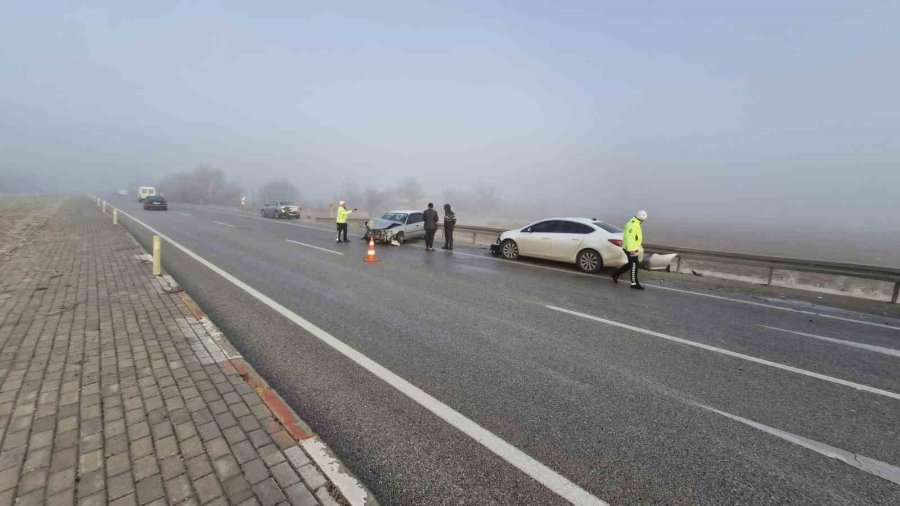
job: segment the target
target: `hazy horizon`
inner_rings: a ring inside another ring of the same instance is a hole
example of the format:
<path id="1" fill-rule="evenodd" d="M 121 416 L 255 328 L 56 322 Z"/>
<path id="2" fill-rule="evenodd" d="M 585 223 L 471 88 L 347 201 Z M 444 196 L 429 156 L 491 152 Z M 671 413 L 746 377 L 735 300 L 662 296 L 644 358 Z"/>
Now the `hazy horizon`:
<path id="1" fill-rule="evenodd" d="M 619 218 L 645 207 L 660 225 L 713 223 L 812 230 L 826 223 L 837 231 L 866 232 L 868 240 L 895 244 L 900 232 L 900 105 L 895 90 L 900 89 L 900 34 L 894 25 L 900 14 L 897 2 L 762 2 L 737 6 L 708 1 L 673 3 L 424 3 L 420 2 L 245 5 L 238 2 L 165 2 L 131 5 L 94 1 L 91 7 L 19 3 L 7 5 L 0 26 L 0 181 L 26 178 L 47 191 L 112 191 L 203 165 L 221 168 L 243 188 L 257 188 L 273 178 L 288 178 L 311 201 L 336 200 L 349 187 L 387 189 L 410 175 L 419 179 L 429 200 L 440 201 L 448 190 L 468 191 L 480 185 L 495 188 L 501 200 L 519 213 L 596 212 Z"/>

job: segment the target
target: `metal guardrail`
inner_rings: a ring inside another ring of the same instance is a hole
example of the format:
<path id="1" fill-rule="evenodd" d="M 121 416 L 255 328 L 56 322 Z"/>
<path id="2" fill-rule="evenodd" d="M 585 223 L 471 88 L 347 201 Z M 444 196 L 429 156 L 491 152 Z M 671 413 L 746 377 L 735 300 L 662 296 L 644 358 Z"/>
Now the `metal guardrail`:
<path id="1" fill-rule="evenodd" d="M 681 257 L 702 259 L 726 263 L 769 268 L 767 284 L 771 285 L 775 270 L 786 270 L 883 281 L 894 283 L 891 302 L 896 304 L 900 295 L 900 269 L 877 266 L 852 264 L 815 260 L 707 250 L 655 244 L 645 244 L 645 251 L 660 253 L 676 253 Z M 499 234 L 507 229 L 473 226 L 465 226 L 457 224 L 455 232 L 472 233 L 472 244 L 477 244 L 479 236 L 490 235 L 492 241 Z M 315 222 L 333 222 L 334 218 L 316 217 Z M 350 222 L 359 225 L 365 224 L 366 219 L 354 218 Z M 681 258 L 678 258 L 676 271 L 680 269 Z"/>

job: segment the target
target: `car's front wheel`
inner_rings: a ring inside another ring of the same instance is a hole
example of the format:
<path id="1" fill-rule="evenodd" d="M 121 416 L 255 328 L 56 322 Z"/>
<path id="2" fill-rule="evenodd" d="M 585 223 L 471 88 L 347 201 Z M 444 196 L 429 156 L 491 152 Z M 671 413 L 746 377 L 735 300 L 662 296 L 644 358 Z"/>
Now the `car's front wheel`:
<path id="1" fill-rule="evenodd" d="M 601 256 L 597 251 L 590 249 L 580 251 L 575 262 L 581 271 L 588 273 L 597 273 L 603 268 L 603 264 Z"/>
<path id="2" fill-rule="evenodd" d="M 402 245 L 405 241 L 405 236 L 404 232 L 398 232 L 393 238 L 393 240 Z"/>
<path id="3" fill-rule="evenodd" d="M 517 243 L 510 239 L 506 239 L 501 244 L 501 254 L 505 259 L 512 260 L 517 260 L 519 257 L 519 249 Z"/>

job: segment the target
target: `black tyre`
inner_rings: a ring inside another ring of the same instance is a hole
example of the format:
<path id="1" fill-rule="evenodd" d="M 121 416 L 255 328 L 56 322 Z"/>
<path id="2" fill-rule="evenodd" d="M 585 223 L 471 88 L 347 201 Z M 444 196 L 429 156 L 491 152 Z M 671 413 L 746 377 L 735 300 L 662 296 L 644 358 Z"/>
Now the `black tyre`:
<path id="1" fill-rule="evenodd" d="M 265 209 L 262 209 L 261 212 L 261 216 L 265 218 L 266 216 L 267 218 L 267 215 Z"/>
<path id="2" fill-rule="evenodd" d="M 501 248 L 501 256 L 508 260 L 517 260 L 519 257 L 519 249 L 517 243 L 511 239 L 507 239 L 502 242 L 500 246 Z"/>
<path id="3" fill-rule="evenodd" d="M 399 232 L 394 236 L 393 240 L 401 244 L 405 243 L 405 236 L 404 232 Z"/>
<path id="4" fill-rule="evenodd" d="M 576 264 L 580 270 L 586 273 L 598 273 L 603 267 L 603 263 L 602 258 L 598 252 L 592 249 L 584 249 L 577 255 Z"/>

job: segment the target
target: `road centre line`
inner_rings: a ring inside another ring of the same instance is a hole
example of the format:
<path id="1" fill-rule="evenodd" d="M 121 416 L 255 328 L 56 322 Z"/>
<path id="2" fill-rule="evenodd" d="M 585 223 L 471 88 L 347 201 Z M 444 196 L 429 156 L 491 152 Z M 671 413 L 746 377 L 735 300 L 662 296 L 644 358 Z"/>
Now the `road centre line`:
<path id="1" fill-rule="evenodd" d="M 233 228 L 235 228 L 235 225 L 227 223 L 217 221 L 213 221 L 213 223 Z"/>
<path id="2" fill-rule="evenodd" d="M 900 350 L 896 349 L 861 343 L 833 338 L 807 333 L 774 327 L 766 325 L 758 324 L 758 326 L 772 330 L 798 335 L 833 343 L 859 348 L 874 352 L 893 356 L 900 357 Z"/>
<path id="3" fill-rule="evenodd" d="M 900 467 L 895 466 L 881 461 L 845 450 L 795 434 L 782 430 L 704 405 L 696 403 L 691 403 L 697 406 L 739 422 L 808 449 L 825 456 L 839 460 L 851 466 L 897 484 L 900 484 Z"/>
<path id="4" fill-rule="evenodd" d="M 152 227 L 123 211 L 118 210 L 124 215 L 166 241 L 173 246 L 308 332 L 437 416 L 561 497 L 576 505 L 603 505 L 607 504 L 558 473 L 546 466 L 465 416 L 412 384 L 274 300 Z"/>
<path id="5" fill-rule="evenodd" d="M 717 347 L 626 324 L 558 307 L 547 305 L 548 309 L 576 316 L 632 331 L 664 339 L 689 346 L 695 347 L 782 370 L 822 380 L 828 382 L 895 399 L 900 400 L 900 393 L 894 392 L 833 377 L 823 374 L 763 359 Z"/>
<path id="6" fill-rule="evenodd" d="M 208 209 L 203 210 L 212 213 L 213 213 L 242 218 L 264 221 L 268 223 L 278 224 L 298 227 L 334 233 L 334 229 L 329 229 L 296 223 L 292 223 L 270 218 L 266 218 L 255 216 L 251 216 Z"/>
<path id="7" fill-rule="evenodd" d="M 339 255 L 344 255 L 344 253 L 312 245 L 292 240 L 286 238 L 286 241 L 295 244 L 315 249 L 334 254 Z"/>
<path id="8" fill-rule="evenodd" d="M 655 285 L 646 285 L 647 288 L 661 289 L 676 292 L 689 294 L 750 305 L 775 309 L 783 311 L 809 315 L 849 322 L 878 327 L 896 330 L 900 330 L 900 327 L 861 320 L 854 319 L 814 312 L 815 311 L 802 310 L 773 305 L 757 302 L 698 292 L 675 288 Z"/>
<path id="9" fill-rule="evenodd" d="M 658 285 L 645 285 L 646 288 L 664 290 L 754 306 L 808 315 L 888 329 L 900 330 L 900 326 L 872 322 L 805 310 L 802 310 L 758 302 L 688 290 Z M 541 269 L 565 273 L 572 275 L 588 277 L 605 281 L 612 281 L 608 277 L 580 272 L 569 269 L 558 268 L 518 261 L 514 262 L 490 256 L 469 253 L 453 250 L 445 253 L 468 256 L 485 260 L 501 262 L 511 265 Z M 207 210 L 210 212 L 270 222 L 273 220 L 252 216 L 247 216 L 219 211 Z M 292 223 L 276 222 L 275 223 L 300 227 L 328 232 L 333 232 L 333 230 L 324 228 Z M 423 247 L 413 245 L 413 247 L 421 248 Z"/>
<path id="10" fill-rule="evenodd" d="M 188 217 L 191 216 L 189 213 L 182 212 L 178 212 L 179 215 L 180 213 L 180 215 Z"/>

